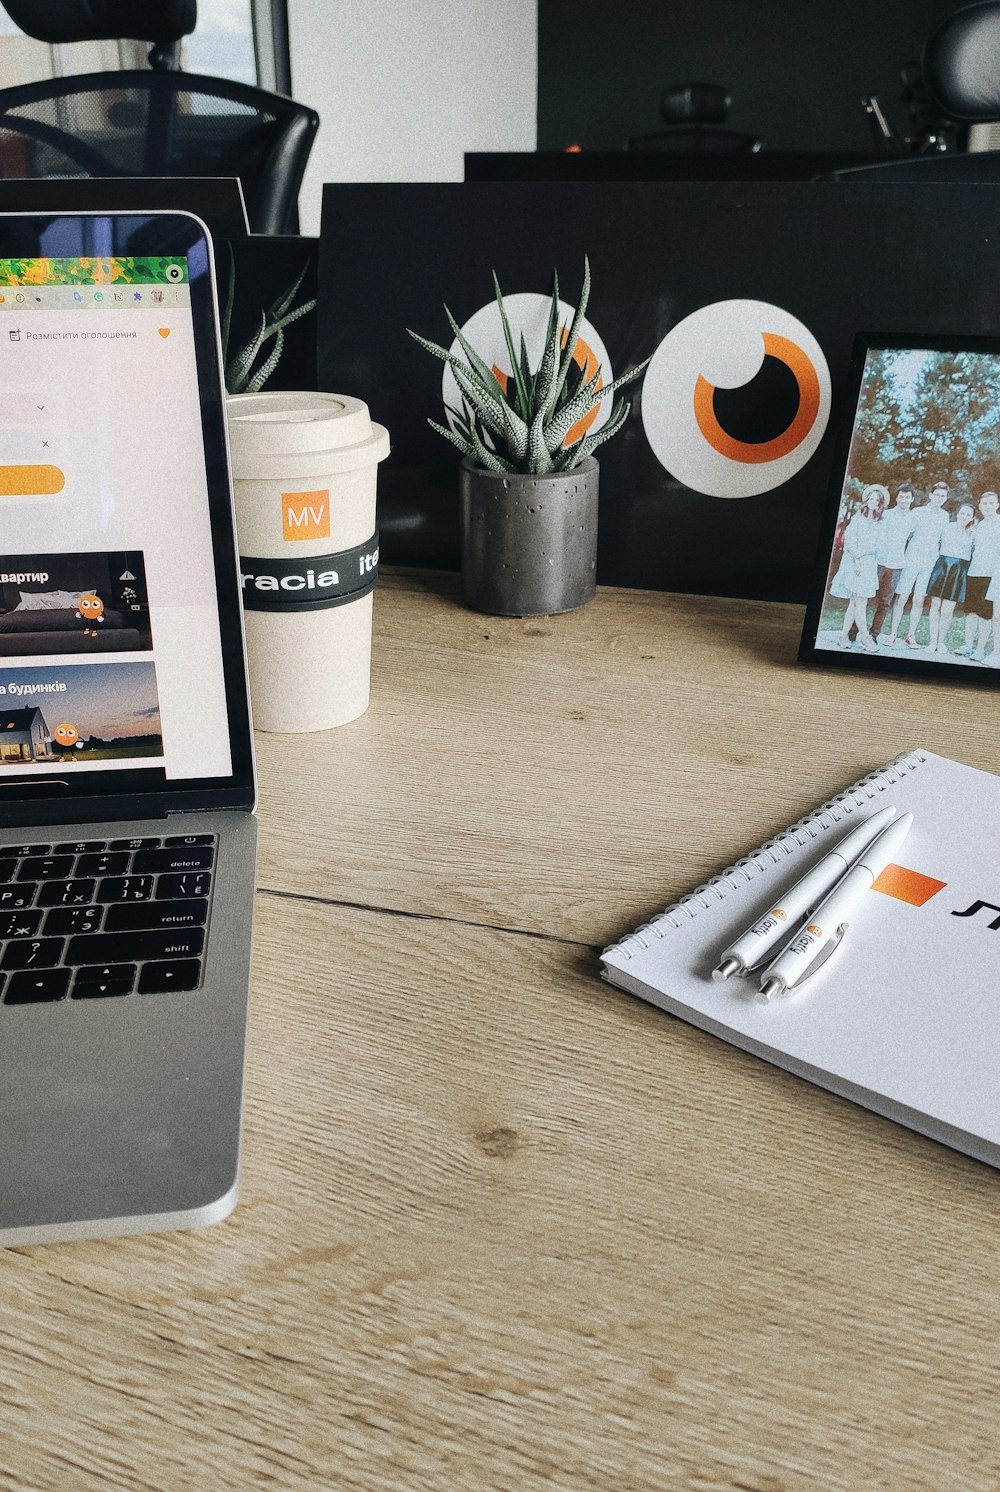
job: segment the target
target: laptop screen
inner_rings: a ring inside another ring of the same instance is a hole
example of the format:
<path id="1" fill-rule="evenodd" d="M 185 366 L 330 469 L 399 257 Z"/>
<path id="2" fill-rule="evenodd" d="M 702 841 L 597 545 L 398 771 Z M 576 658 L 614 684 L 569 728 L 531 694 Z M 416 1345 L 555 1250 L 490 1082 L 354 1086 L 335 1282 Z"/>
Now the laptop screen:
<path id="1" fill-rule="evenodd" d="M 178 216 L 145 219 L 67 218 L 38 222 L 32 253 L 9 253 L 0 232 L 0 781 L 52 779 L 71 790 L 86 778 L 88 795 L 126 783 L 129 789 L 199 784 L 234 776 L 231 714 L 224 651 L 233 644 L 231 597 L 219 595 L 233 573 L 231 529 L 220 561 L 214 529 L 228 504 L 220 428 L 219 391 L 204 387 L 215 353 L 215 326 L 210 311 L 208 243 L 198 231 L 177 237 Z"/>

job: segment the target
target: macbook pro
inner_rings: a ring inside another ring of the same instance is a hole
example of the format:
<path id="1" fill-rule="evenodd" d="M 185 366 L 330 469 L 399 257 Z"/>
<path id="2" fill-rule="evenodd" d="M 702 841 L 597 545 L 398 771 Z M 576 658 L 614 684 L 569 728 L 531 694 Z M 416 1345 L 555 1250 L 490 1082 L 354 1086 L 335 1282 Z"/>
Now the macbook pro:
<path id="1" fill-rule="evenodd" d="M 184 213 L 0 215 L 0 1246 L 191 1226 L 225 1217 L 237 1196 L 255 858 L 254 780 L 211 248 L 203 224 Z"/>

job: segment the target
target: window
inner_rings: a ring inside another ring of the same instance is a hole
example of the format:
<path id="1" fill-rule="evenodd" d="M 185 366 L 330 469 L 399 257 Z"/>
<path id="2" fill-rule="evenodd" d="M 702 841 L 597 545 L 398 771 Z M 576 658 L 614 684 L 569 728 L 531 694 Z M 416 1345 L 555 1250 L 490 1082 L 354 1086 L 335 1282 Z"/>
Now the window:
<path id="1" fill-rule="evenodd" d="M 252 84 L 258 82 L 255 54 L 251 0 L 199 0 L 196 30 L 184 40 L 182 58 L 184 69 Z"/>
<path id="2" fill-rule="evenodd" d="M 0 9 L 0 89 L 54 76 L 146 65 L 147 43 L 127 40 L 50 45 L 26 36 L 9 17 Z M 253 0 L 199 0 L 197 27 L 182 43 L 182 64 L 185 70 L 256 84 L 258 79 L 254 40 L 254 10 L 262 11 L 269 20 L 270 0 L 264 5 Z"/>

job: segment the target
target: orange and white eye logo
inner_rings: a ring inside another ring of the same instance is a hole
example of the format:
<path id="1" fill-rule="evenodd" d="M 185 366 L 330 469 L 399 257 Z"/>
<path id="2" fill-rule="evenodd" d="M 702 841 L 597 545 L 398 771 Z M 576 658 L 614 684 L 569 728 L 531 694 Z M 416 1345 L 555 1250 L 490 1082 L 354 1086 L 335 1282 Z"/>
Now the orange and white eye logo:
<path id="1" fill-rule="evenodd" d="M 535 369 L 542 358 L 552 297 L 530 292 L 503 295 L 515 347 L 519 348 L 523 334 L 530 366 Z M 492 370 L 505 390 L 513 372 L 498 308 L 493 300 L 473 314 L 462 326 L 462 334 Z M 600 370 L 600 387 L 612 381 L 614 376 L 605 346 L 593 325 L 584 317 L 574 354 L 574 362 L 587 380 Z M 611 397 L 602 400 L 567 432 L 563 445 L 572 445 L 587 433 L 600 429 L 610 416 L 613 401 Z M 442 396 L 446 409 L 463 410 L 463 398 L 450 367 L 445 365 L 442 381 Z M 559 300 L 560 319 L 564 340 L 575 314 L 575 307 Z M 448 349 L 466 362 L 466 356 L 456 338 Z"/>
<path id="2" fill-rule="evenodd" d="M 829 369 L 818 342 L 802 322 L 781 308 L 762 301 L 736 299 L 707 305 L 678 323 L 658 347 L 645 374 L 641 397 L 643 425 L 652 450 L 662 465 L 688 488 L 714 497 L 743 498 L 775 489 L 796 474 L 812 457 L 827 427 L 832 402 Z"/>

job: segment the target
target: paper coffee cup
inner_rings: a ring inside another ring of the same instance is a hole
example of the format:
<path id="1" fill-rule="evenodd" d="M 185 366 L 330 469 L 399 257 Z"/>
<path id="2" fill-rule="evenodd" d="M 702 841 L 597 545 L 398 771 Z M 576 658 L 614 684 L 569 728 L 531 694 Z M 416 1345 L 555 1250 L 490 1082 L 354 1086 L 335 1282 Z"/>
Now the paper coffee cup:
<path id="1" fill-rule="evenodd" d="M 305 392 L 277 392 L 228 396 L 227 409 L 252 708 L 255 727 L 268 731 L 302 732 L 326 729 L 355 719 L 369 708 L 373 590 L 377 577 L 376 466 L 389 452 L 388 431 L 371 421 L 366 404 L 345 395 Z"/>

